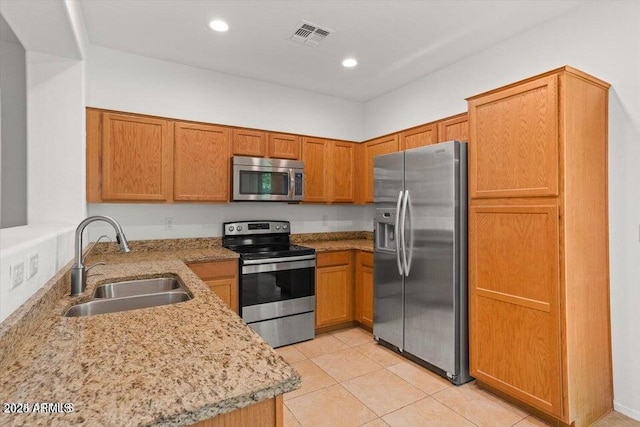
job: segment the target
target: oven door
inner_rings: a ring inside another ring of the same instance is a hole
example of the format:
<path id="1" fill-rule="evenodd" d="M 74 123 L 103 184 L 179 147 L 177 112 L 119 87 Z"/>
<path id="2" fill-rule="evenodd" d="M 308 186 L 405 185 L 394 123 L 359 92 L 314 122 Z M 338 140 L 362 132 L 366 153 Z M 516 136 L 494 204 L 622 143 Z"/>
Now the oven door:
<path id="1" fill-rule="evenodd" d="M 234 165 L 233 170 L 233 201 L 291 201 L 298 200 L 294 196 L 298 187 L 302 187 L 302 175 L 298 170 L 289 168 L 273 167 L 250 165 Z"/>
<path id="2" fill-rule="evenodd" d="M 242 261 L 240 291 L 241 317 L 248 323 L 308 312 L 315 310 L 315 254 L 299 256 Z"/>

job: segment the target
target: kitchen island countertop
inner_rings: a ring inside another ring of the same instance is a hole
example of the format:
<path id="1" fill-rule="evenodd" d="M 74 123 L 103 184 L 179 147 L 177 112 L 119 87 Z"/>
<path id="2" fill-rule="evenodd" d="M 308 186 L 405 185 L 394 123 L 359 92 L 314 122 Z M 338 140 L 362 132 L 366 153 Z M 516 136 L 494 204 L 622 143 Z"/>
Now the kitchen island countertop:
<path id="1" fill-rule="evenodd" d="M 73 408 L 69 413 L 0 414 L 0 425 L 74 425 L 79 424 L 109 426 L 148 425 L 186 425 L 238 409 L 298 388 L 300 384 L 300 375 L 233 312 L 178 258 L 186 253 L 174 250 L 172 255 L 165 252 L 111 256 L 108 265 L 92 269 L 86 292 L 78 297 L 63 296 L 39 317 L 37 327 L 31 327 L 28 334 L 12 334 L 8 327 L 20 327 L 19 312 L 26 309 L 43 310 L 46 303 L 29 301 L 3 323 L 0 332 L 3 353 L 0 366 L 0 398 L 2 402 L 27 403 L 32 411 L 35 403 L 61 403 L 60 412 Z M 101 283 L 166 275 L 179 277 L 195 298 L 185 302 L 157 307 L 77 318 L 67 318 L 60 316 L 69 306 L 89 299 L 95 287 Z M 68 285 L 68 265 L 32 299 L 68 293 L 68 287 L 62 291 L 55 288 Z M 186 259 L 212 261 L 234 258 L 234 253 L 219 248 L 219 255 L 214 251 Z"/>

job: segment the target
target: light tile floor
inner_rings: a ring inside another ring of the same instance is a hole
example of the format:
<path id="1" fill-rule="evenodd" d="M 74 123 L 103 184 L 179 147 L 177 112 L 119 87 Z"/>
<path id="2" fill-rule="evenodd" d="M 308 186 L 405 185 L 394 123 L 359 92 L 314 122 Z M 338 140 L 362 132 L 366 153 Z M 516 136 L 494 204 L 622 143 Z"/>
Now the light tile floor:
<path id="1" fill-rule="evenodd" d="M 500 426 L 535 427 L 549 425 L 528 413 L 481 389 L 473 381 L 458 388 L 442 378 L 375 343 L 371 334 L 361 328 L 351 328 L 318 336 L 315 340 L 276 349 L 282 356 L 298 370 L 302 377 L 302 387 L 285 395 L 284 427 L 394 426 L 404 427 L 419 426 Z M 614 412 L 596 424 L 599 427 L 640 427 L 640 423 Z"/>

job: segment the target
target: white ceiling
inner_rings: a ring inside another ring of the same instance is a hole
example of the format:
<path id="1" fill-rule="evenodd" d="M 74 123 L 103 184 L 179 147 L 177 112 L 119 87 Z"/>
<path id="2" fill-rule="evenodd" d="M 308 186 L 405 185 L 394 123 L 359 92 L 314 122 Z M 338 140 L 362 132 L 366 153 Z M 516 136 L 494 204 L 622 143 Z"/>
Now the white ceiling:
<path id="1" fill-rule="evenodd" d="M 291 0 L 287 1 L 253 0 L 219 1 L 205 0 L 80 0 L 91 44 L 146 56 L 363 102 L 390 91 L 577 7 L 583 0 L 528 0 L 506 1 L 466 0 L 450 1 L 424 0 L 420 1 L 400 0 Z M 291 42 L 285 38 L 302 19 L 335 31 L 316 48 Z M 231 28 L 225 33 L 215 33 L 206 26 L 213 18 L 224 18 Z M 340 63 L 345 56 L 357 57 L 359 64 L 355 69 L 344 69 Z"/>

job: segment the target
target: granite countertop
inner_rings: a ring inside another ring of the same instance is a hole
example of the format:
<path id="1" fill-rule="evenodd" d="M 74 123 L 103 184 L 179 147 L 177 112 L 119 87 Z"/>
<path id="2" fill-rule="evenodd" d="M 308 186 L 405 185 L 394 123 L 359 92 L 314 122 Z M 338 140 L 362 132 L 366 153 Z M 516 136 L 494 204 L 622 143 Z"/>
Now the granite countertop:
<path id="1" fill-rule="evenodd" d="M 370 252 L 373 252 L 373 241 L 366 239 L 348 239 L 344 240 L 324 241 L 303 241 L 298 244 L 313 248 L 318 252 L 322 252 L 346 250 L 358 250 Z"/>
<path id="2" fill-rule="evenodd" d="M 12 414 L 0 413 L 0 425 L 69 425 L 82 424 L 108 426 L 149 425 L 184 425 L 213 417 L 298 388 L 301 380 L 298 373 L 221 301 L 183 262 L 158 253 L 155 262 L 152 254 L 142 262 L 118 263 L 95 267 L 88 281 L 87 291 L 79 297 L 64 296 L 41 321 L 41 325 L 30 335 L 21 337 L 21 345 L 14 345 L 13 353 L 0 366 L 0 401 L 33 404 L 37 402 L 72 403 L 72 413 Z M 179 277 L 195 298 L 190 301 L 152 308 L 78 318 L 67 318 L 60 316 L 69 306 L 88 299 L 96 285 L 117 280 L 154 277 L 168 275 Z"/>
<path id="3" fill-rule="evenodd" d="M 98 244 L 86 264 L 105 260 L 107 264 L 90 270 L 86 292 L 80 297 L 68 297 L 70 263 L 19 309 L 0 325 L 0 401 L 18 403 L 69 403 L 73 405 L 73 413 L 0 414 L 0 425 L 71 425 L 84 423 L 103 426 L 150 425 L 184 425 L 213 417 L 300 388 L 300 375 L 233 312 L 187 267 L 184 263 L 237 259 L 237 253 L 222 248 L 218 239 L 176 239 L 172 240 L 131 242 L 132 253 L 126 254 L 114 252 L 114 244 Z M 102 283 L 168 275 L 178 277 L 193 295 L 193 299 L 185 302 L 152 308 L 68 319 L 60 315 L 71 305 L 89 300 L 94 288 Z M 371 233 L 333 233 L 336 240 L 325 240 L 319 235 L 299 235 L 291 241 L 323 251 L 356 249 L 372 251 Z"/>

